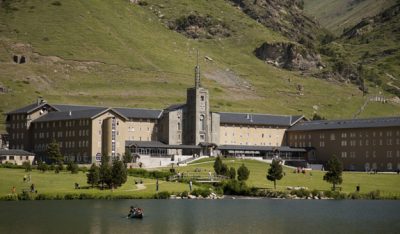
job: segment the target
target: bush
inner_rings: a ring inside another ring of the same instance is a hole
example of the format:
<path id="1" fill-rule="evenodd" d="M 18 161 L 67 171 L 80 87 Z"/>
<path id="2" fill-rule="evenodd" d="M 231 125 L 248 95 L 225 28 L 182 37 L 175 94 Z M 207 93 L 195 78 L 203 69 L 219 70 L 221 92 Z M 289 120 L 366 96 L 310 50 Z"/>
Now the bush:
<path id="1" fill-rule="evenodd" d="M 7 162 L 3 164 L 0 164 L 0 167 L 3 168 L 18 169 L 24 169 L 24 167 L 22 166 L 18 166 L 20 165 L 13 164 L 9 162 Z"/>
<path id="2" fill-rule="evenodd" d="M 71 174 L 77 174 L 79 170 L 79 168 L 77 164 L 73 162 L 69 162 L 67 168 L 67 170 L 71 172 Z"/>
<path id="3" fill-rule="evenodd" d="M 366 194 L 366 197 L 369 199 L 374 199 L 372 200 L 379 199 L 381 198 L 380 194 L 380 190 L 374 190 L 376 191 L 372 191 Z"/>
<path id="4" fill-rule="evenodd" d="M 289 193 L 292 195 L 296 195 L 296 196 L 301 198 L 305 197 L 309 197 L 311 193 L 309 190 L 303 189 L 299 189 L 301 190 L 293 190 Z"/>
<path id="5" fill-rule="evenodd" d="M 171 194 L 167 191 L 164 191 L 154 194 L 154 197 L 152 198 L 157 199 L 169 199 L 170 195 Z"/>
<path id="6" fill-rule="evenodd" d="M 208 197 L 211 193 L 211 191 L 207 188 L 197 188 L 199 189 L 194 189 L 191 193 L 192 195 L 197 196 L 201 195 L 201 196 L 205 198 L 206 197 Z"/>
<path id="7" fill-rule="evenodd" d="M 34 195 L 26 191 L 21 192 L 23 193 L 18 194 L 18 200 L 34 200 Z"/>
<path id="8" fill-rule="evenodd" d="M 180 197 L 184 198 L 182 197 L 188 197 L 189 194 L 188 191 L 185 191 L 181 193 L 180 196 Z"/>
<path id="9" fill-rule="evenodd" d="M 128 175 L 131 176 L 144 178 L 159 179 L 164 179 L 169 177 L 173 175 L 174 173 L 169 172 L 165 171 L 148 171 L 144 169 L 138 169 L 134 168 L 136 169 L 128 169 Z"/>
<path id="10" fill-rule="evenodd" d="M 26 172 L 32 171 L 32 169 L 31 165 L 29 161 L 24 161 L 22 165 L 24 168 Z"/>
<path id="11" fill-rule="evenodd" d="M 225 182 L 224 182 L 222 186 L 225 195 L 250 195 L 250 190 L 244 181 L 233 180 L 229 180 Z"/>

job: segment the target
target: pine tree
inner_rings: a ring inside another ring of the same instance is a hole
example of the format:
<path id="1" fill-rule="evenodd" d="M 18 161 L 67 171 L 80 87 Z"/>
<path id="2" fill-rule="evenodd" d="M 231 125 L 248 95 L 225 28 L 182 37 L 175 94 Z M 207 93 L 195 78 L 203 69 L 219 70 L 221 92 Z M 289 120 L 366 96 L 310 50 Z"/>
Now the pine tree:
<path id="1" fill-rule="evenodd" d="M 127 180 L 127 171 L 125 166 L 123 162 L 119 160 L 115 160 L 113 163 L 112 170 L 111 175 L 112 173 L 112 184 L 114 187 L 118 187 L 125 183 Z"/>
<path id="2" fill-rule="evenodd" d="M 99 167 L 95 164 L 93 163 L 91 167 L 88 172 L 87 177 L 87 183 L 91 185 L 93 187 L 99 183 L 100 179 L 100 171 Z"/>
<path id="3" fill-rule="evenodd" d="M 63 157 L 60 151 L 59 144 L 53 139 L 51 143 L 48 145 L 46 153 L 47 153 L 47 156 L 51 163 L 59 164 L 63 162 Z"/>
<path id="4" fill-rule="evenodd" d="M 110 157 L 106 155 L 102 155 L 101 160 L 100 171 L 99 169 L 100 175 L 100 182 L 102 186 L 103 189 L 105 183 L 109 188 L 111 188 L 112 180 L 111 167 L 109 163 L 110 159 Z"/>
<path id="5" fill-rule="evenodd" d="M 214 170 L 217 175 L 221 174 L 222 164 L 223 164 L 221 158 L 218 156 L 215 160 L 214 164 L 213 168 L 214 166 Z"/>
<path id="6" fill-rule="evenodd" d="M 128 163 L 131 163 L 133 159 L 133 157 L 129 151 L 125 151 L 124 155 L 123 156 L 123 162 L 126 166 Z"/>
<path id="7" fill-rule="evenodd" d="M 274 189 L 276 189 L 276 180 L 280 180 L 283 176 L 283 172 L 282 165 L 281 165 L 279 160 L 273 160 L 271 164 L 269 169 L 268 170 L 267 179 L 274 182 Z"/>
<path id="8" fill-rule="evenodd" d="M 236 171 L 234 167 L 231 167 L 229 171 L 229 175 L 230 179 L 235 179 L 236 177 Z"/>
<path id="9" fill-rule="evenodd" d="M 336 156 L 335 155 L 328 161 L 327 166 L 327 171 L 323 178 L 323 180 L 333 184 L 333 190 L 335 190 L 337 184 L 341 184 L 343 180 L 342 177 L 343 166 Z"/>
<path id="10" fill-rule="evenodd" d="M 243 164 L 238 168 L 237 172 L 238 176 L 238 180 L 241 181 L 246 181 L 249 177 L 250 172 L 248 168 Z"/>

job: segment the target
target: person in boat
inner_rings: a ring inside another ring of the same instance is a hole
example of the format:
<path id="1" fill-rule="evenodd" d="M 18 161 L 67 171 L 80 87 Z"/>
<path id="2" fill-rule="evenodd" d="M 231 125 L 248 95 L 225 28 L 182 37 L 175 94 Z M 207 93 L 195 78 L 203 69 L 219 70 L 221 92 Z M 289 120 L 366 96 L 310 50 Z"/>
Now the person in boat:
<path id="1" fill-rule="evenodd" d="M 130 210 L 128 216 L 129 217 L 135 213 L 135 210 L 136 208 L 132 206 L 131 205 Z"/>

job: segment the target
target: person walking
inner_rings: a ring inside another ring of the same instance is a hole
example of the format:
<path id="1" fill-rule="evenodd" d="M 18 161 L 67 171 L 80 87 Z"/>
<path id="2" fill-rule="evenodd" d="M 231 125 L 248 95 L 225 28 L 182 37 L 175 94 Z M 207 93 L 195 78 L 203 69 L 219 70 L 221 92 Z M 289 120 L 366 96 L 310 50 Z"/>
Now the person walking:
<path id="1" fill-rule="evenodd" d="M 156 190 L 158 193 L 159 189 L 159 182 L 157 178 L 156 183 Z"/>
<path id="2" fill-rule="evenodd" d="M 189 185 L 190 192 L 192 192 L 192 180 L 190 180 Z"/>

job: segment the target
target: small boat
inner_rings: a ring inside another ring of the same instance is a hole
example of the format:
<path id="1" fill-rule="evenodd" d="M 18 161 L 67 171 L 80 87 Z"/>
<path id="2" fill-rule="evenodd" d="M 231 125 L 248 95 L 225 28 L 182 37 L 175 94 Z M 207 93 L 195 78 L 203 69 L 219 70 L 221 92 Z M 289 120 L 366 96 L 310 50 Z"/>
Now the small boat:
<path id="1" fill-rule="evenodd" d="M 143 218 L 143 209 L 139 208 L 136 208 L 136 207 L 132 209 L 133 213 L 132 211 L 128 216 L 128 218 L 132 218 L 141 219 Z"/>

